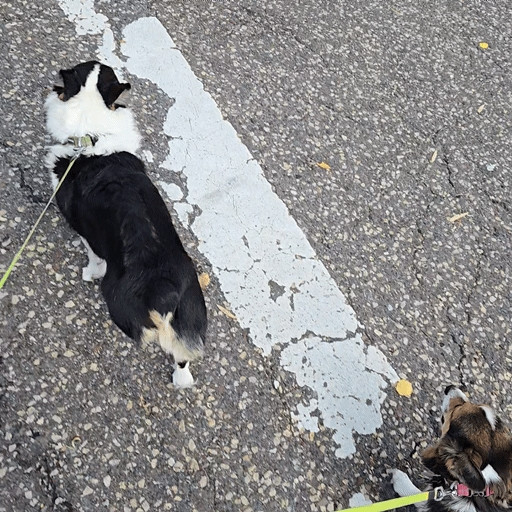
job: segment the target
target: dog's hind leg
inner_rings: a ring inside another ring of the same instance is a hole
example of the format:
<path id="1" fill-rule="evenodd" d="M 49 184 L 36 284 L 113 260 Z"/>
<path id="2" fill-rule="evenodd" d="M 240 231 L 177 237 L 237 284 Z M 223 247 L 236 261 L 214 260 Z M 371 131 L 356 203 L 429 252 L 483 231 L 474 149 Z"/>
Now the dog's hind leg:
<path id="1" fill-rule="evenodd" d="M 195 381 L 189 369 L 190 361 L 183 361 L 181 362 L 176 362 L 174 366 L 174 371 L 172 377 L 173 384 L 177 387 L 181 388 L 185 388 L 193 386 Z"/>
<path id="2" fill-rule="evenodd" d="M 88 265 L 82 268 L 82 279 L 85 281 L 92 281 L 95 279 L 99 279 L 104 277 L 107 268 L 106 261 L 96 255 L 85 238 L 81 237 L 82 241 L 86 248 L 88 252 Z"/>
<path id="3" fill-rule="evenodd" d="M 143 338 L 149 338 L 157 340 L 164 352 L 173 356 L 175 362 L 172 377 L 173 384 L 177 387 L 190 387 L 194 385 L 194 379 L 189 369 L 190 361 L 196 359 L 202 355 L 202 345 L 192 344 L 185 338 L 179 337 L 171 324 L 173 317 L 172 312 L 162 315 L 155 310 L 151 310 L 149 314 L 150 319 L 157 329 L 146 329 L 143 333 Z"/>

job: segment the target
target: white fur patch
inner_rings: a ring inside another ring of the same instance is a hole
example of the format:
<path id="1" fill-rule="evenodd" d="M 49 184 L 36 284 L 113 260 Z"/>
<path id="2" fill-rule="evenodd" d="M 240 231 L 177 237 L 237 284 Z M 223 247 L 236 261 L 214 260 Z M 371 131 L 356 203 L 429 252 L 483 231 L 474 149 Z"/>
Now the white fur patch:
<path id="1" fill-rule="evenodd" d="M 476 512 L 476 509 L 472 501 L 465 498 L 453 497 L 450 501 L 447 508 L 455 512 Z"/>
<path id="2" fill-rule="evenodd" d="M 195 382 L 193 377 L 189 369 L 189 363 L 188 361 L 184 368 L 182 368 L 177 364 L 175 365 L 175 369 L 172 377 L 173 383 L 176 387 L 181 388 L 185 388 L 192 387 Z"/>
<path id="3" fill-rule="evenodd" d="M 101 260 L 99 264 L 92 263 L 90 260 L 87 266 L 82 268 L 82 280 L 87 282 L 91 282 L 97 279 L 103 278 L 106 273 L 107 266 L 105 261 Z"/>
<path id="4" fill-rule="evenodd" d="M 103 278 L 106 272 L 107 268 L 106 261 L 96 255 L 90 246 L 85 238 L 81 237 L 82 241 L 86 248 L 88 252 L 88 265 L 82 268 L 82 279 L 89 282 L 95 279 Z"/>
<path id="5" fill-rule="evenodd" d="M 94 155 L 105 155 L 125 151 L 136 155 L 139 148 L 141 137 L 138 131 L 132 112 L 127 108 L 109 109 L 105 104 L 102 97 L 97 88 L 97 82 L 100 69 L 98 64 L 89 75 L 85 84 L 77 94 L 66 101 L 60 100 L 56 92 L 49 93 L 45 103 L 46 115 L 46 125 L 48 133 L 61 144 L 50 147 L 46 160 L 47 167 L 52 170 L 57 159 L 74 156 L 75 152 L 72 146 L 66 143 L 69 137 L 90 135 L 98 138 L 95 145 L 84 149 L 82 154 L 87 156 Z"/>
<path id="6" fill-rule="evenodd" d="M 488 406 L 484 405 L 480 407 L 485 413 L 487 419 L 491 426 L 492 430 L 495 430 L 496 424 L 496 414 L 492 408 Z"/>
<path id="7" fill-rule="evenodd" d="M 483 476 L 486 483 L 489 484 L 497 483 L 502 481 L 501 477 L 499 475 L 491 465 L 489 463 L 482 471 L 482 476 Z"/>
<path id="8" fill-rule="evenodd" d="M 443 413 L 447 411 L 449 406 L 450 401 L 454 398 L 462 398 L 467 403 L 468 399 L 466 395 L 459 389 L 456 387 L 454 387 L 444 396 L 442 406 L 442 411 Z"/>

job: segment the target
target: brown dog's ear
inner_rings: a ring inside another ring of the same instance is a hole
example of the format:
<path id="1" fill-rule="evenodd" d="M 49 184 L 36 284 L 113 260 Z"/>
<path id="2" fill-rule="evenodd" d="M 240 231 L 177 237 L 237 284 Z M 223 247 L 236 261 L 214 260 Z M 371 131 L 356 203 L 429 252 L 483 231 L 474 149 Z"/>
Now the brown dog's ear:
<path id="1" fill-rule="evenodd" d="M 444 438 L 441 442 L 436 445 L 429 447 L 422 453 L 422 461 L 425 466 L 434 473 L 443 477 L 458 480 L 462 483 L 466 484 L 469 488 L 475 491 L 480 491 L 484 490 L 486 483 L 484 477 L 479 469 L 482 463 L 480 455 L 473 450 L 466 450 L 460 451 L 451 443 Z"/>
<path id="2" fill-rule="evenodd" d="M 482 473 L 479 469 L 482 463 L 482 459 L 477 453 L 472 450 L 465 450 L 447 458 L 446 465 L 449 472 L 474 491 L 483 491 L 486 486 L 486 482 Z"/>

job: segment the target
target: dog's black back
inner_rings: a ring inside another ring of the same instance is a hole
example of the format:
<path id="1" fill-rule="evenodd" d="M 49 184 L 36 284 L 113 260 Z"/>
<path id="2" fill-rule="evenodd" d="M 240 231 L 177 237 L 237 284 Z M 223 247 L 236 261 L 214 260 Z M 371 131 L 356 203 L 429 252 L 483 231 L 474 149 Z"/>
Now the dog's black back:
<path id="1" fill-rule="evenodd" d="M 107 271 L 102 283 L 102 291 L 114 322 L 131 338 L 140 339 L 144 327 L 149 328 L 155 327 L 148 316 L 148 311 L 155 310 L 163 316 L 169 312 L 173 315 L 171 324 L 177 335 L 186 341 L 191 349 L 200 349 L 204 340 L 207 320 L 204 300 L 193 264 L 186 252 L 173 225 L 169 212 L 158 191 L 146 174 L 143 163 L 133 154 L 123 152 L 102 156 L 78 157 L 57 194 L 57 204 L 71 227 L 87 240 L 93 251 L 107 262 Z M 56 161 L 54 171 L 58 178 L 62 177 L 69 163 L 69 159 L 63 158 Z"/>

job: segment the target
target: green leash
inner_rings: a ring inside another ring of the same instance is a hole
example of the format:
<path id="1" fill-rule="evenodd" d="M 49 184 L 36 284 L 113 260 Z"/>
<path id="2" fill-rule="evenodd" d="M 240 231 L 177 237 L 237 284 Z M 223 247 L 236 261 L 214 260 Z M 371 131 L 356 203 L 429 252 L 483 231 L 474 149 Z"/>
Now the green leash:
<path id="1" fill-rule="evenodd" d="M 77 159 L 80 156 L 81 152 L 72 158 L 67 168 L 46 205 L 29 233 L 25 239 L 21 247 L 12 260 L 0 281 L 0 289 L 2 289 L 8 278 L 29 242 L 35 231 L 61 186 L 64 180 L 67 176 L 70 170 Z"/>
<path id="2" fill-rule="evenodd" d="M 444 491 L 440 486 L 431 491 L 421 493 L 413 495 L 387 500 L 363 506 L 335 511 L 338 512 L 382 512 L 411 505 L 413 504 L 430 500 L 440 501 L 445 495 Z"/>

